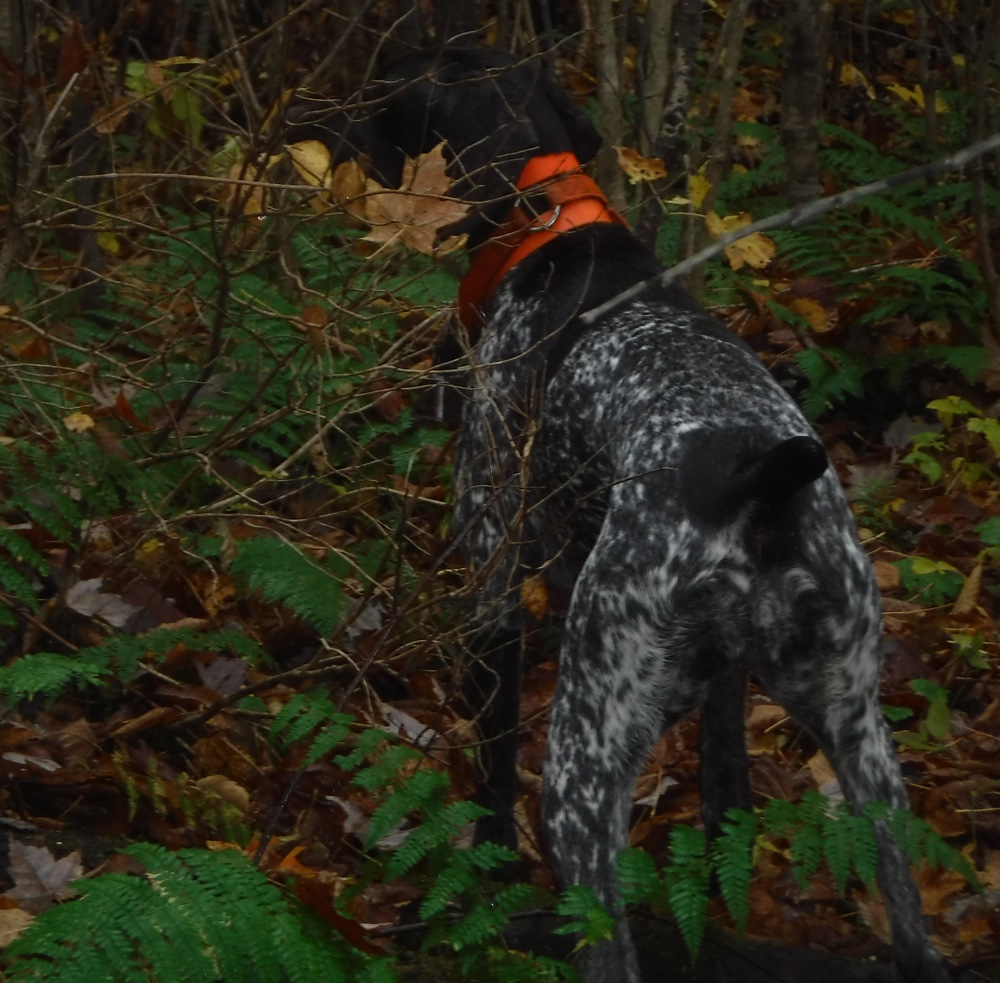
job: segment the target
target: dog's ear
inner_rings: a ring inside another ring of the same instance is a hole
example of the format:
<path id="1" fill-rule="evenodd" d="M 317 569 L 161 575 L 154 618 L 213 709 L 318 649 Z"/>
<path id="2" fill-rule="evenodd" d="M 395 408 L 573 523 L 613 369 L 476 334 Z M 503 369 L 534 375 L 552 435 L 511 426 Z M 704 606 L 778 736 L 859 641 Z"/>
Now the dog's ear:
<path id="1" fill-rule="evenodd" d="M 573 153 L 581 163 L 586 163 L 595 157 L 602 144 L 602 139 L 595 126 L 589 118 L 570 98 L 564 89 L 546 73 L 543 78 L 543 86 L 546 97 L 561 120 L 570 139 Z"/>

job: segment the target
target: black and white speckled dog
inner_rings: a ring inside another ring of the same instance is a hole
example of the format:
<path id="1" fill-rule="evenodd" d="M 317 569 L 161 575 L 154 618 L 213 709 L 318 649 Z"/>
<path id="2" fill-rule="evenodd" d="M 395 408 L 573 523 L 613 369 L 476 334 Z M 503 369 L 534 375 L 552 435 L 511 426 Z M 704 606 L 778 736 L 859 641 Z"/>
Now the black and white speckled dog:
<path id="1" fill-rule="evenodd" d="M 475 206 L 461 226 L 476 257 L 462 294 L 467 320 L 478 301 L 485 326 L 473 356 L 473 381 L 459 446 L 457 524 L 465 554 L 482 582 L 478 616 L 481 663 L 469 686 L 481 701 L 489 784 L 506 804 L 481 833 L 511 843 L 522 605 L 518 589 L 526 575 L 544 575 L 553 596 L 570 598 L 546 759 L 542 809 L 560 881 L 588 885 L 616 911 L 616 859 L 627 841 L 633 783 L 660 731 L 702 708 L 702 808 L 710 830 L 732 805 L 749 807 L 742 717 L 746 677 L 751 673 L 818 742 L 835 768 L 842 788 L 855 808 L 876 799 L 904 809 L 908 800 L 879 702 L 880 610 L 877 588 L 835 474 L 805 418 L 752 352 L 678 288 L 655 288 L 586 325 L 578 317 L 663 268 L 609 209 L 575 165 L 594 156 L 600 140 L 591 125 L 538 65 L 475 48 L 403 58 L 366 94 L 366 112 L 299 120 L 293 137 L 324 139 L 342 157 L 363 151 L 385 184 L 397 185 L 403 161 L 446 140 L 455 193 Z M 941 983 L 948 978 L 942 960 L 928 941 L 907 860 L 884 828 L 880 830 L 879 880 L 890 911 L 898 977 L 910 983 Z M 590 948 L 582 972 L 590 983 L 638 981 L 639 972 L 626 918 L 620 916 L 614 938 Z"/>

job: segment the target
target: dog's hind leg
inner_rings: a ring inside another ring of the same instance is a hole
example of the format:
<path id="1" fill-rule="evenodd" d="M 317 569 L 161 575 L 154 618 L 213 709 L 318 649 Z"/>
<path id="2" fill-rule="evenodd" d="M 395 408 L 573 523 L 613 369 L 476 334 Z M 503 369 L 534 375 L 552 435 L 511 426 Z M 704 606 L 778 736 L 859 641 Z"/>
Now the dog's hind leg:
<path id="1" fill-rule="evenodd" d="M 908 809 L 907 795 L 891 736 L 879 703 L 880 640 L 877 593 L 865 560 L 866 574 L 852 583 L 851 617 L 839 622 L 828 618 L 812 638 L 800 636 L 796 652 L 787 647 L 774 661 L 757 667 L 756 674 L 764 686 L 818 742 L 835 770 L 841 789 L 856 812 L 872 801 L 880 801 L 894 809 Z M 879 847 L 878 879 L 890 918 L 896 974 L 901 983 L 945 983 L 948 978 L 943 958 L 930 945 L 924 928 L 920 896 L 910 873 L 908 859 L 883 822 L 875 825 Z M 808 622 L 810 611 L 799 609 L 798 616 Z"/>

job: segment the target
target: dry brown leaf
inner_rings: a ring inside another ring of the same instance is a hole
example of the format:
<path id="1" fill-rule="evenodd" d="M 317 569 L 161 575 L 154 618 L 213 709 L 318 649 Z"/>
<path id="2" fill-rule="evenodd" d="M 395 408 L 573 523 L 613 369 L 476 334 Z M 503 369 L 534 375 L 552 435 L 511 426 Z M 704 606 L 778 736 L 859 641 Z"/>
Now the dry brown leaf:
<path id="1" fill-rule="evenodd" d="M 98 134 L 107 135 L 115 133 L 127 118 L 130 110 L 131 103 L 123 94 L 117 94 L 113 97 L 111 107 L 102 106 L 97 108 L 91 118 L 92 127 Z"/>
<path id="2" fill-rule="evenodd" d="M 439 230 L 463 219 L 469 210 L 468 204 L 446 197 L 452 181 L 446 172 L 442 143 L 414 160 L 407 160 L 404 166 L 402 183 L 399 191 L 388 191 L 372 180 L 367 181 L 366 220 L 374 227 L 364 239 L 381 244 L 399 241 L 410 248 L 427 255 L 441 255 L 458 248 L 464 243 L 465 237 L 452 237 L 442 243 L 437 242 Z"/>
<path id="3" fill-rule="evenodd" d="M 547 586 L 543 576 L 533 576 L 525 579 L 521 586 L 521 602 L 524 608 L 537 620 L 541 620 L 548 610 L 549 602 Z"/>
<path id="4" fill-rule="evenodd" d="M 35 916 L 20 908 L 0 909 L 0 949 L 4 948 L 16 939 L 33 920 Z"/>
<path id="5" fill-rule="evenodd" d="M 83 875 L 80 852 L 75 851 L 57 860 L 47 848 L 30 846 L 12 838 L 9 850 L 9 874 L 15 885 L 5 895 L 20 902 L 22 909 L 36 915 L 57 901 L 64 900 L 75 893 L 68 885 Z"/>
<path id="6" fill-rule="evenodd" d="M 224 775 L 215 774 L 206 776 L 195 782 L 196 786 L 203 791 L 208 791 L 215 794 L 224 801 L 236 806 L 242 812 L 248 811 L 250 804 L 249 794 L 246 789 Z"/>
<path id="7" fill-rule="evenodd" d="M 364 197 L 367 186 L 362 160 L 354 159 L 342 163 L 335 168 L 330 176 L 329 189 L 334 198 L 349 215 L 356 219 L 365 220 L 367 203 Z"/>
<path id="8" fill-rule="evenodd" d="M 616 150 L 618 167 L 625 173 L 631 184 L 637 184 L 641 181 L 650 181 L 657 180 L 667 177 L 666 165 L 662 159 L 653 157 L 643 157 L 635 149 L 616 145 L 614 149 Z"/>
<path id="9" fill-rule="evenodd" d="M 874 569 L 877 583 L 880 590 L 886 590 L 894 588 L 900 583 L 900 572 L 898 567 L 893 563 L 883 560 L 875 560 L 872 565 Z"/>
<path id="10" fill-rule="evenodd" d="M 972 613 L 975 609 L 982 584 L 983 570 L 983 560 L 980 560 L 965 580 L 961 591 L 950 612 L 952 616 L 964 616 Z"/>

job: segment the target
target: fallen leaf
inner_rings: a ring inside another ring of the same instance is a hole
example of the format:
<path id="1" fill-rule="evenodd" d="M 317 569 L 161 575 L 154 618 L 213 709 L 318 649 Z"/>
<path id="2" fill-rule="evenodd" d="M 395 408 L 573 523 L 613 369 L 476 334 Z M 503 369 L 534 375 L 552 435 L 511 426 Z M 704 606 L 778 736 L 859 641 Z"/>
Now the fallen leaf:
<path id="1" fill-rule="evenodd" d="M 332 173 L 330 152 L 322 142 L 315 140 L 308 140 L 287 146 L 289 156 L 295 169 L 306 183 L 314 187 L 319 187 L 329 190 Z"/>
<path id="2" fill-rule="evenodd" d="M 7 909 L 0 909 L 0 950 L 15 940 L 34 919 L 33 915 L 20 908 L 11 908 Z"/>
<path id="3" fill-rule="evenodd" d="M 213 793 L 226 802 L 237 807 L 242 812 L 248 811 L 250 804 L 249 793 L 241 786 L 224 775 L 207 775 L 194 783 L 199 789 Z"/>
<path id="4" fill-rule="evenodd" d="M 122 599 L 119 595 L 101 592 L 100 588 L 103 584 L 103 577 L 78 581 L 69 588 L 66 595 L 66 605 L 72 610 L 89 617 L 98 617 L 112 626 L 120 629 L 125 627 L 140 609 Z"/>
<path id="5" fill-rule="evenodd" d="M 57 901 L 65 900 L 75 894 L 68 885 L 82 876 L 83 870 L 79 850 L 57 860 L 47 848 L 30 846 L 12 838 L 9 850 L 9 874 L 15 885 L 4 894 L 20 902 L 25 911 L 36 914 L 46 909 Z"/>
<path id="6" fill-rule="evenodd" d="M 793 300 L 789 305 L 790 309 L 805 319 L 814 333 L 824 333 L 836 326 L 836 319 L 830 317 L 826 309 L 820 303 L 810 298 L 800 297 Z"/>
<path id="7" fill-rule="evenodd" d="M 881 591 L 895 588 L 900 583 L 900 572 L 898 567 L 893 563 L 883 560 L 875 560 L 873 563 L 877 583 Z"/>
<path id="8" fill-rule="evenodd" d="M 100 590 L 104 581 L 102 577 L 94 577 L 89 580 L 78 580 L 66 593 L 66 606 L 72 611 L 90 618 L 99 618 L 115 628 L 124 628 L 139 609 L 134 604 L 129 604 L 116 594 L 105 594 Z"/>
<path id="9" fill-rule="evenodd" d="M 963 587 L 950 612 L 951 616 L 964 616 L 972 613 L 975 609 L 982 584 L 983 570 L 983 560 L 980 560 L 969 575 L 964 581 Z"/>
<path id="10" fill-rule="evenodd" d="M 63 418 L 63 423 L 66 428 L 72 432 L 77 433 L 82 433 L 94 427 L 95 423 L 94 419 L 88 414 L 80 412 L 75 412 Z"/>

